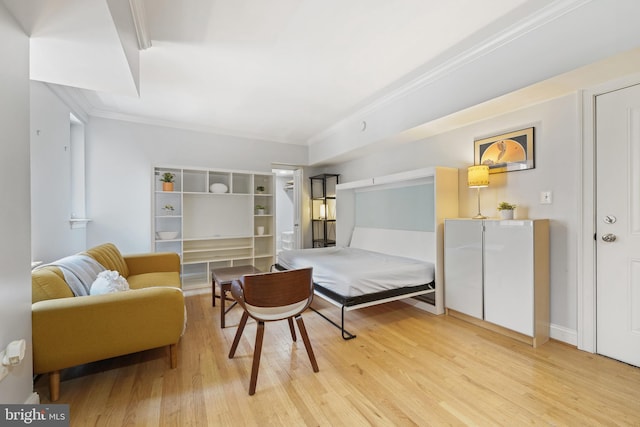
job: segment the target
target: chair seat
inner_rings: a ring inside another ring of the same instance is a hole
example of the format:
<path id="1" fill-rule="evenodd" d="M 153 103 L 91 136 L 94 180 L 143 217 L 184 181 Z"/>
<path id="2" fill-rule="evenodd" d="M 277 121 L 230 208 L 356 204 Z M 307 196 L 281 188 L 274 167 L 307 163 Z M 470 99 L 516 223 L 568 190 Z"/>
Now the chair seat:
<path id="1" fill-rule="evenodd" d="M 292 317 L 299 313 L 307 307 L 307 299 L 299 302 L 279 307 L 264 307 L 256 306 L 246 303 L 245 308 L 249 313 L 250 316 L 254 318 L 259 318 L 265 321 L 272 321 L 281 320 Z"/>

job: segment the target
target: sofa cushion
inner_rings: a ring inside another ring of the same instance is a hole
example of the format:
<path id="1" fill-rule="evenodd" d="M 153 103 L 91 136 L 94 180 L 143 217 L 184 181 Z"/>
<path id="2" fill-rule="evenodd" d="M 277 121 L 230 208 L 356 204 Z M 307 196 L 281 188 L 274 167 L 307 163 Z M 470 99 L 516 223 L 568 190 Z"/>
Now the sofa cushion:
<path id="1" fill-rule="evenodd" d="M 86 251 L 86 254 L 90 256 L 100 263 L 105 269 L 118 271 L 120 275 L 128 279 L 129 273 L 128 267 L 122 255 L 115 245 L 111 243 L 106 243 L 90 249 Z"/>
<path id="2" fill-rule="evenodd" d="M 64 275 L 59 268 L 52 266 L 44 266 L 32 271 L 32 303 L 45 300 L 61 298 L 74 297 L 73 293 L 64 279 Z"/>
<path id="3" fill-rule="evenodd" d="M 131 289 L 139 289 L 157 286 L 167 286 L 180 288 L 181 286 L 180 274 L 177 272 L 154 272 L 150 273 L 146 273 L 128 276 L 127 280 Z"/>

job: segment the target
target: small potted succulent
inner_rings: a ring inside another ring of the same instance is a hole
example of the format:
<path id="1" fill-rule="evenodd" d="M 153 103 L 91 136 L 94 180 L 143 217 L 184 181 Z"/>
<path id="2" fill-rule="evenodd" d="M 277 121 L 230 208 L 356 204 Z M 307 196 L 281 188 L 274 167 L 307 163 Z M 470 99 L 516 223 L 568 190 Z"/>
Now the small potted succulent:
<path id="1" fill-rule="evenodd" d="M 265 189 L 265 187 L 263 186 L 257 186 L 256 191 L 258 193 L 264 193 Z"/>
<path id="2" fill-rule="evenodd" d="M 162 209 L 165 211 L 166 215 L 174 215 L 175 209 L 171 204 L 166 204 Z"/>
<path id="3" fill-rule="evenodd" d="M 165 172 L 160 179 L 162 183 L 163 188 L 162 186 L 163 191 L 173 191 L 174 187 L 174 184 L 175 174 L 174 174 L 170 172 Z"/>
<path id="4" fill-rule="evenodd" d="M 256 215 L 264 215 L 266 207 L 262 205 L 255 205 Z"/>
<path id="5" fill-rule="evenodd" d="M 513 204 L 506 202 L 502 202 L 498 205 L 497 209 L 500 213 L 501 220 L 502 219 L 513 219 L 514 217 L 514 210 L 518 207 L 514 204 Z"/>

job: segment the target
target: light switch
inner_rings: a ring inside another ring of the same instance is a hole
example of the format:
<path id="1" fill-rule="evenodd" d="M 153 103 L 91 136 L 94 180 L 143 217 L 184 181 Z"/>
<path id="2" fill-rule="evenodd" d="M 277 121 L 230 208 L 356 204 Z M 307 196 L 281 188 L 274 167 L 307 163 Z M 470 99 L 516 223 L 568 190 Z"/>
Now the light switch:
<path id="1" fill-rule="evenodd" d="M 552 204 L 552 192 L 550 191 L 542 191 L 540 194 L 540 204 Z"/>

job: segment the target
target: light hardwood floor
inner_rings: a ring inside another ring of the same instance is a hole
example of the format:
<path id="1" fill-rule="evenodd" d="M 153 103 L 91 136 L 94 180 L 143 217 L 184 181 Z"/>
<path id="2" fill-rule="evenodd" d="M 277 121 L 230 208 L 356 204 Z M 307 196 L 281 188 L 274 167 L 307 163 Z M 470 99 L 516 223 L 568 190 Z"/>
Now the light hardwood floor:
<path id="1" fill-rule="evenodd" d="M 233 360 L 226 357 L 241 313 L 238 307 L 229 313 L 225 330 L 219 328 L 219 306 L 211 307 L 211 293 L 187 297 L 188 329 L 179 346 L 178 369 L 169 369 L 168 348 L 152 350 L 62 371 L 60 403 L 70 403 L 71 426 L 212 426 L 216 425 L 289 426 L 506 425 L 640 425 L 640 369 L 603 357 L 583 352 L 553 340 L 535 349 L 527 345 L 448 316 L 434 316 L 400 302 L 347 312 L 348 327 L 359 336 L 352 341 L 342 341 L 338 330 L 310 310 L 304 317 L 321 372 L 313 373 L 302 342 L 292 343 L 286 322 L 267 323 L 256 395 L 248 396 L 255 323 L 250 321 Z M 35 386 L 43 404 L 48 402 L 47 377 L 37 378 Z M 316 298 L 314 305 L 330 315 L 339 316 L 338 309 Z"/>

